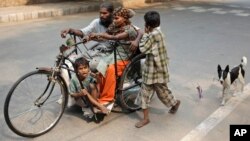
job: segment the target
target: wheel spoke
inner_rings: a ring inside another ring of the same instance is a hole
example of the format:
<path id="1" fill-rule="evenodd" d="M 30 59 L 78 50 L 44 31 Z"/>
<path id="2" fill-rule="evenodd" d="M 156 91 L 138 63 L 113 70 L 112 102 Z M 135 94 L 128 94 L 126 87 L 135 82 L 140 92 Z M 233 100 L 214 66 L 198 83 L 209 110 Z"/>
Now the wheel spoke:
<path id="1" fill-rule="evenodd" d="M 33 108 L 31 108 L 27 110 L 16 115 L 14 115 L 11 117 L 10 118 L 10 119 L 14 119 L 25 114 L 37 109 L 39 108 L 37 107 Z"/>

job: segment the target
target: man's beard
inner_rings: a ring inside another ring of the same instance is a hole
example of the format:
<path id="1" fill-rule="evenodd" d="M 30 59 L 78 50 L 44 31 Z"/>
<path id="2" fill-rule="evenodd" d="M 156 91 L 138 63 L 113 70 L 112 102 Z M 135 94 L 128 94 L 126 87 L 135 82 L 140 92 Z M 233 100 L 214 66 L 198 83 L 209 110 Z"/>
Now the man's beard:
<path id="1" fill-rule="evenodd" d="M 104 19 L 100 19 L 100 24 L 104 26 L 104 27 L 108 27 L 112 22 L 112 16 L 108 17 L 105 21 Z"/>

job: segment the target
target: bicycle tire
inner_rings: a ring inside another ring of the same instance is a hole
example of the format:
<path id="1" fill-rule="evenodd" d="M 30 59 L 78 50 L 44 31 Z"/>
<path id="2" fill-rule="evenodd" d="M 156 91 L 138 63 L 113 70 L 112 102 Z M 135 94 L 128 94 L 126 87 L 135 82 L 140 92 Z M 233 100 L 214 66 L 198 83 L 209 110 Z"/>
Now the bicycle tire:
<path id="1" fill-rule="evenodd" d="M 118 93 L 119 102 L 121 106 L 121 107 L 130 112 L 132 112 L 140 109 L 140 106 L 135 104 L 134 105 L 134 100 L 135 100 L 140 90 L 140 88 L 142 81 L 142 67 L 143 59 L 145 58 L 145 54 L 140 54 L 136 56 L 135 56 L 127 66 L 124 70 L 124 71 L 121 78 L 119 82 Z"/>
<path id="2" fill-rule="evenodd" d="M 16 81 L 9 91 L 4 104 L 4 114 L 5 120 L 9 128 L 15 133 L 21 136 L 26 137 L 36 137 L 44 134 L 51 130 L 59 121 L 64 111 L 68 99 L 67 94 L 67 89 L 64 80 L 59 76 L 55 76 L 56 80 L 51 81 L 50 77 L 52 73 L 51 71 L 41 70 L 36 70 L 31 72 L 24 75 Z M 46 94 L 40 98 L 39 101 L 45 100 L 45 102 L 41 105 L 39 105 L 39 102 L 35 102 L 41 93 L 45 93 Z M 51 94 L 46 101 L 46 96 L 50 93 L 51 90 Z M 58 101 L 61 97 L 61 104 L 58 103 Z"/>

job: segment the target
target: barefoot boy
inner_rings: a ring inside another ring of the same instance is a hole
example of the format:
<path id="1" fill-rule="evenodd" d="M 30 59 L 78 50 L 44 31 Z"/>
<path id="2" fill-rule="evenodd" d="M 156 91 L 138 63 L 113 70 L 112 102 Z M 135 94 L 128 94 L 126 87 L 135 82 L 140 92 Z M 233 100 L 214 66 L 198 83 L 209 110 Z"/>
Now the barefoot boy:
<path id="1" fill-rule="evenodd" d="M 164 40 L 163 35 L 160 29 L 160 16 L 158 12 L 154 11 L 149 11 L 144 15 L 145 25 L 145 33 L 142 38 L 139 46 L 142 53 L 146 54 L 146 58 L 142 74 L 143 84 L 142 82 L 141 90 L 135 102 L 136 104 L 140 105 L 143 110 L 144 119 L 134 125 L 138 128 L 142 127 L 150 122 L 149 117 L 149 112 L 148 108 L 152 94 L 155 92 L 163 104 L 171 108 L 168 112 L 173 114 L 177 111 L 180 104 L 180 100 L 176 100 L 168 88 L 167 84 L 169 81 L 169 75 L 167 67 L 168 63 L 168 59 L 166 47 Z"/>

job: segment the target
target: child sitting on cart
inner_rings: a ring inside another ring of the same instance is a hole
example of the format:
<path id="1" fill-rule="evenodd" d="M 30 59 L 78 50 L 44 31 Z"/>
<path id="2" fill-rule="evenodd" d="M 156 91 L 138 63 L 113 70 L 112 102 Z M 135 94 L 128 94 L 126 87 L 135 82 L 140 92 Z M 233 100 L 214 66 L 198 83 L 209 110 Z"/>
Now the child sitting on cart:
<path id="1" fill-rule="evenodd" d="M 98 82 L 90 73 L 89 62 L 84 58 L 82 57 L 75 60 L 75 66 L 76 74 L 71 78 L 69 86 L 69 92 L 70 96 L 74 97 L 77 102 L 77 103 L 81 103 L 82 101 L 81 97 L 86 96 L 87 96 L 90 102 L 99 109 L 102 113 L 107 114 L 110 112 L 105 106 L 98 102 L 99 96 L 99 86 Z M 80 79 L 80 81 L 82 84 L 80 84 L 79 81 Z M 82 89 L 81 85 L 84 87 Z M 83 106 L 81 105 L 80 105 L 81 107 Z"/>

